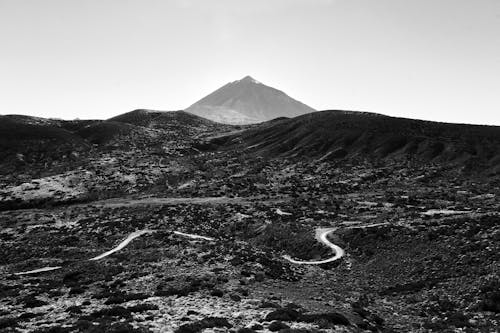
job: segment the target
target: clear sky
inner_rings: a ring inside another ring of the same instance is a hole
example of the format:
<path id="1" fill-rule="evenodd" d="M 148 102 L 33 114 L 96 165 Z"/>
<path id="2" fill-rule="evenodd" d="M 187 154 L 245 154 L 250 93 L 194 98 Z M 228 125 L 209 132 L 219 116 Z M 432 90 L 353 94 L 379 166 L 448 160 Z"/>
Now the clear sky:
<path id="1" fill-rule="evenodd" d="M 316 109 L 344 109 L 370 111 L 396 116 L 443 121 L 500 125 L 500 0 L 0 0 L 0 114 L 24 114 L 68 119 L 79 118 L 106 118 L 138 108 L 177 110 L 185 108 L 224 84 L 249 75 L 266 84 L 279 89 Z"/>

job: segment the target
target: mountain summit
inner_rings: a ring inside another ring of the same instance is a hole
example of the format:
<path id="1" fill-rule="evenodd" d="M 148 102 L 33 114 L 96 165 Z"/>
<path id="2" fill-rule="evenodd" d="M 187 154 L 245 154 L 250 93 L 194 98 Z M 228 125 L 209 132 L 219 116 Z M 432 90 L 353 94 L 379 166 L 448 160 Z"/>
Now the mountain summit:
<path id="1" fill-rule="evenodd" d="M 263 122 L 280 117 L 294 117 L 316 111 L 312 108 L 290 97 L 281 91 L 263 84 L 250 76 L 247 76 L 242 79 L 227 84 L 205 97 L 189 107 L 185 111 L 217 122 L 231 124 L 247 124 Z"/>

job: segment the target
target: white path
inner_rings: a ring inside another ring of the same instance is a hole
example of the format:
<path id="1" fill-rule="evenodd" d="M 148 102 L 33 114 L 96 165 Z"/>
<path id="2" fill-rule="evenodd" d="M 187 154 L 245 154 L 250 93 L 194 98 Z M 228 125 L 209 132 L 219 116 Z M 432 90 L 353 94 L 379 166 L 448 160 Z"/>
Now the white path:
<path id="1" fill-rule="evenodd" d="M 111 250 L 104 253 L 98 256 L 88 259 L 88 261 L 94 261 L 102 259 L 122 249 L 130 243 L 134 239 L 144 234 L 151 233 L 155 231 L 149 230 L 143 230 L 141 231 L 136 231 L 131 234 L 123 241 L 116 247 Z M 15 273 L 15 275 L 27 275 L 40 273 L 44 272 L 57 270 L 62 268 L 62 266 L 55 266 L 53 267 L 49 266 L 33 270 Z"/>
<path id="2" fill-rule="evenodd" d="M 174 234 L 190 238 L 195 239 L 201 239 L 211 241 L 215 240 L 215 239 L 210 237 L 197 235 L 193 234 L 190 234 L 177 231 L 174 231 Z"/>
<path id="3" fill-rule="evenodd" d="M 134 239 L 143 235 L 155 232 L 154 230 L 141 230 L 132 233 L 124 240 L 118 245 L 114 248 L 102 254 L 92 258 L 88 259 L 88 261 L 95 261 L 100 260 L 122 249 L 128 245 Z M 44 272 L 57 270 L 62 268 L 62 266 L 49 266 L 33 270 L 15 273 L 15 275 L 27 275 L 40 273 Z M 215 240 L 214 238 L 192 234 L 185 233 L 177 231 L 173 231 L 174 234 L 194 239 L 201 239 L 211 241 Z"/>
<path id="4" fill-rule="evenodd" d="M 152 233 L 154 231 L 150 230 L 140 230 L 142 231 L 137 231 L 131 234 L 123 241 L 116 247 L 98 256 L 97 256 L 87 260 L 92 261 L 94 261 L 99 260 L 108 256 L 122 249 L 126 246 L 134 239 L 144 234 Z"/>
<path id="5" fill-rule="evenodd" d="M 63 266 L 56 266 L 50 267 L 52 266 L 49 266 L 45 267 L 29 271 L 14 273 L 14 275 L 24 275 L 35 274 L 43 272 L 51 271 L 60 269 Z"/>
<path id="6" fill-rule="evenodd" d="M 335 261 L 339 259 L 345 255 L 345 251 L 338 246 L 330 242 L 327 238 L 328 235 L 338 229 L 336 228 L 317 228 L 316 231 L 316 239 L 327 246 L 331 248 L 336 254 L 332 257 L 327 259 L 314 261 L 302 261 L 296 260 L 287 255 L 284 255 L 283 258 L 294 264 L 316 265 L 329 263 Z"/>
<path id="7" fill-rule="evenodd" d="M 296 260 L 292 258 L 288 255 L 283 255 L 282 257 L 292 263 L 297 264 L 316 265 L 323 264 L 335 261 L 339 259 L 345 255 L 345 251 L 340 247 L 330 242 L 327 238 L 328 234 L 329 234 L 337 230 L 339 228 L 317 228 L 315 232 L 315 238 L 320 242 L 331 248 L 335 254 L 333 257 L 327 259 L 315 261 L 302 261 Z M 366 225 L 357 225 L 348 227 L 347 229 L 363 229 L 382 226 L 389 225 L 386 221 L 382 223 L 378 223 Z"/>

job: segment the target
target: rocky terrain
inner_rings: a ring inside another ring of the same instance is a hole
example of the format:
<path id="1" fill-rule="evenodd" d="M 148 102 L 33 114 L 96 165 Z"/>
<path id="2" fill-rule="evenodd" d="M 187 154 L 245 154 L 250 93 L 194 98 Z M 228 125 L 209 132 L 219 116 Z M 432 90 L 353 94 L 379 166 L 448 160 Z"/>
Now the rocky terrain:
<path id="1" fill-rule="evenodd" d="M 371 114 L 328 111 L 249 126 L 221 125 L 184 112 L 138 110 L 103 121 L 65 121 L 16 116 L 0 116 L 0 332 L 401 332 L 498 332 L 500 317 L 500 183 L 497 170 L 499 128 L 411 121 Z M 336 228 L 328 239 L 346 252 L 339 260 L 321 265 L 299 265 L 286 260 L 283 256 L 305 261 L 331 258 L 332 250 L 314 239 L 316 228 Z M 103 257 L 131 235 L 137 235 L 127 245 Z M 31 274 L 33 270 L 47 267 L 55 269 Z"/>

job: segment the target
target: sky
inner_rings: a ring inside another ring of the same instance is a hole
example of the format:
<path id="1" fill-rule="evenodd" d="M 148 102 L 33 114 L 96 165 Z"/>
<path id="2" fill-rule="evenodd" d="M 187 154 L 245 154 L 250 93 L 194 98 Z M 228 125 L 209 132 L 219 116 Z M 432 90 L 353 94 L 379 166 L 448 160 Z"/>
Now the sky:
<path id="1" fill-rule="evenodd" d="M 335 109 L 368 111 L 394 116 L 440 121 L 500 125 L 500 0 L 35 0 L 0 0 L 0 114 L 20 114 L 67 119 L 104 119 L 135 109 L 179 110 L 187 107 L 226 83 L 250 75 L 265 84 L 282 90 L 292 97 L 318 110 Z"/>

